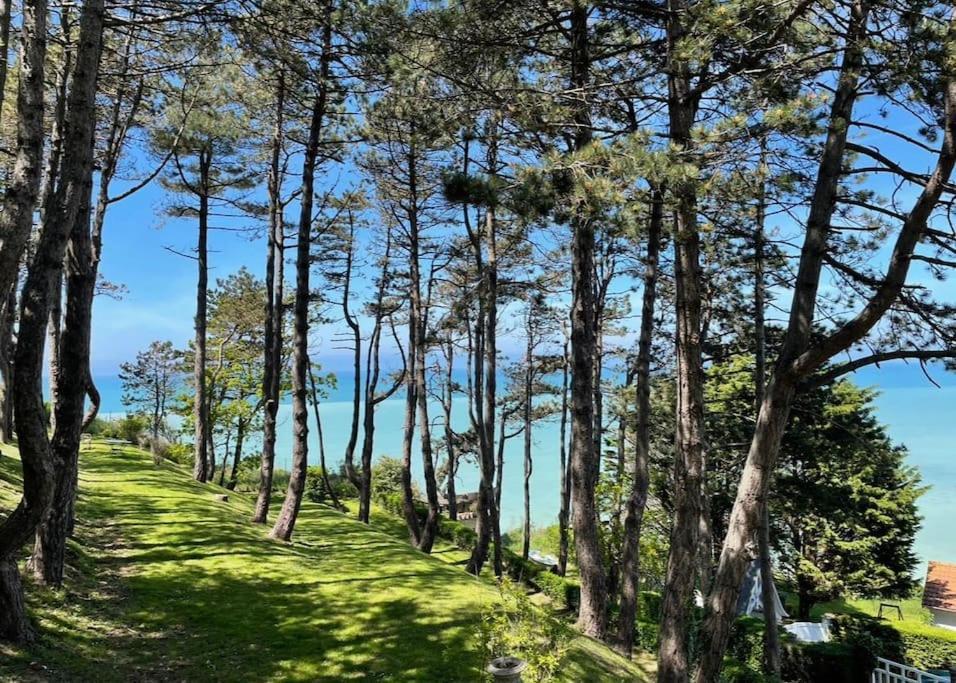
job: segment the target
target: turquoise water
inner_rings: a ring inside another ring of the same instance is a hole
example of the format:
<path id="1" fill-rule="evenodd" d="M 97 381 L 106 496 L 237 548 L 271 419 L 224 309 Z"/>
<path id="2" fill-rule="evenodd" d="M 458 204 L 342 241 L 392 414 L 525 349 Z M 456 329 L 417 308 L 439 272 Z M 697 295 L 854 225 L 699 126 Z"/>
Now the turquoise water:
<path id="1" fill-rule="evenodd" d="M 918 467 L 929 490 L 920 501 L 924 521 L 915 549 L 920 559 L 919 573 L 928 560 L 956 562 L 956 537 L 952 525 L 956 517 L 956 378 L 938 373 L 933 377 L 944 386 L 936 388 L 924 380 L 918 369 L 900 366 L 889 366 L 880 371 L 861 372 L 854 378 L 857 383 L 867 386 L 880 385 L 882 393 L 876 401 L 878 418 L 886 424 L 893 439 L 907 446 L 910 463 Z M 531 480 L 532 522 L 541 526 L 553 523 L 558 514 L 559 452 L 558 423 L 554 420 L 537 424 L 534 429 L 534 469 Z M 339 385 L 321 406 L 326 452 L 330 466 L 337 466 L 342 460 L 351 420 L 350 378 L 339 373 Z M 520 436 L 506 446 L 502 498 L 502 524 L 504 528 L 515 528 L 523 521 L 523 444 Z M 404 403 L 399 391 L 398 398 L 380 403 L 376 412 L 375 454 L 401 455 Z M 288 468 L 291 451 L 291 405 L 280 407 L 277 457 L 279 466 Z M 99 377 L 105 415 L 122 411 L 120 386 L 117 377 Z M 459 492 L 477 489 L 478 474 L 475 463 L 462 463 L 457 482 Z M 462 398 L 454 401 L 453 422 L 456 429 L 465 429 L 468 423 L 466 400 Z M 318 460 L 317 434 L 310 415 L 310 464 Z M 434 422 L 438 420 L 440 412 L 436 404 L 430 413 Z M 421 471 L 417 442 L 415 472 Z"/>

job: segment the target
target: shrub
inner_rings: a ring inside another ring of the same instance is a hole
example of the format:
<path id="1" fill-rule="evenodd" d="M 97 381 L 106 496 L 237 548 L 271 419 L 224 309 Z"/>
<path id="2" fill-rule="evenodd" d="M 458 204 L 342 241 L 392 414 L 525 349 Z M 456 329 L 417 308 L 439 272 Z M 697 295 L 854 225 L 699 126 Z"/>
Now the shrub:
<path id="1" fill-rule="evenodd" d="M 164 456 L 167 459 L 180 465 L 189 466 L 193 463 L 194 454 L 192 444 L 180 443 L 171 443 L 167 449 Z"/>
<path id="2" fill-rule="evenodd" d="M 642 591 L 638 597 L 638 619 L 641 620 L 655 623 L 659 623 L 661 614 L 662 604 L 662 598 L 660 593 L 652 591 Z"/>
<path id="3" fill-rule="evenodd" d="M 764 625 L 762 620 L 751 617 L 742 617 L 735 620 L 727 650 L 727 654 L 735 664 L 739 665 L 738 678 L 731 679 L 737 681 L 748 681 L 753 679 L 741 677 L 744 670 L 759 672 L 762 665 L 763 633 Z"/>
<path id="4" fill-rule="evenodd" d="M 555 603 L 560 608 L 576 611 L 580 604 L 580 584 L 574 581 L 548 571 L 540 573 L 536 576 L 534 582 L 542 592 L 549 596 Z"/>
<path id="5" fill-rule="evenodd" d="M 479 629 L 481 648 L 489 660 L 501 656 L 515 656 L 526 660 L 528 665 L 524 672 L 524 680 L 531 682 L 549 681 L 559 669 L 570 644 L 571 636 L 569 628 L 533 605 L 525 592 L 506 579 L 500 583 L 501 600 L 486 607 L 482 614 Z"/>
<path id="6" fill-rule="evenodd" d="M 806 644 L 789 642 L 782 645 L 781 671 L 783 680 L 804 683 L 817 683 L 823 681 L 830 683 L 868 683 L 872 666 L 868 661 L 860 661 L 852 646 L 835 642 Z"/>
<path id="7" fill-rule="evenodd" d="M 476 532 L 460 522 L 451 520 L 442 517 L 439 521 L 439 537 L 452 543 L 460 549 L 468 551 L 473 549 L 477 541 L 477 536 Z"/>
<path id="8" fill-rule="evenodd" d="M 402 463 L 400 459 L 389 456 L 381 456 L 372 466 L 371 497 L 377 501 L 382 502 L 385 497 L 397 493 L 401 498 L 402 490 Z M 412 487 L 413 497 L 417 499 L 419 495 L 417 487 L 413 481 Z"/>
<path id="9" fill-rule="evenodd" d="M 652 622 L 638 621 L 636 624 L 636 643 L 639 648 L 645 651 L 652 652 L 656 652 L 658 647 L 659 629 L 659 624 Z"/>
<path id="10" fill-rule="evenodd" d="M 899 633 L 902 639 L 906 663 L 921 669 L 942 668 L 956 661 L 956 633 L 938 627 L 910 622 L 901 622 L 893 626 Z"/>
<path id="11" fill-rule="evenodd" d="M 872 617 L 852 615 L 839 615 L 833 619 L 835 635 L 838 641 L 855 647 L 861 657 L 868 657 L 870 662 L 877 656 L 901 662 L 921 669 L 941 668 L 956 660 L 956 633 L 928 625 L 910 621 L 894 622 L 885 622 Z"/>

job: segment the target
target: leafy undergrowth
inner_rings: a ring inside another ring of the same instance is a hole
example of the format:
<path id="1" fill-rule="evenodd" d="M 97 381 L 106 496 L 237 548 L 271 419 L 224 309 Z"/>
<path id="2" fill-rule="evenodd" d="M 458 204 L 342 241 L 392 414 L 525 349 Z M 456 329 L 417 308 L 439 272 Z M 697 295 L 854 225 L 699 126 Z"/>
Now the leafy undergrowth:
<path id="1" fill-rule="evenodd" d="M 477 640 L 477 620 L 482 606 L 497 598 L 491 583 L 468 576 L 457 566 L 423 555 L 384 531 L 321 506 L 305 504 L 291 546 L 266 539 L 266 529 L 250 524 L 252 497 L 231 493 L 227 503 L 215 499 L 222 489 L 193 482 L 184 470 L 168 463 L 156 468 L 147 454 L 131 448 L 114 454 L 98 445 L 82 453 L 77 536 L 71 544 L 67 589 L 56 593 L 28 585 L 29 603 L 42 637 L 29 651 L 0 645 L 0 680 L 127 680 L 478 681 L 482 662 Z M 629 663 L 595 641 L 577 638 L 561 675 L 565 681 L 641 681 L 650 677 L 650 662 Z M 9 511 L 18 496 L 19 464 L 6 446 L 0 462 L 0 513 Z"/>

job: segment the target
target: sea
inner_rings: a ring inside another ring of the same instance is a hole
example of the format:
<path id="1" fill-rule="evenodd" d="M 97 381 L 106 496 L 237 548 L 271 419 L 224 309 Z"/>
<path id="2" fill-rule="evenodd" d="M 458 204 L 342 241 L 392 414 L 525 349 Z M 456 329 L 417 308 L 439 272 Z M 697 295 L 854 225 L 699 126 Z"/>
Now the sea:
<path id="1" fill-rule="evenodd" d="M 879 369 L 871 368 L 856 372 L 855 383 L 877 389 L 876 412 L 895 442 L 907 446 L 909 463 L 920 470 L 924 484 L 930 487 L 918 502 L 923 522 L 914 547 L 919 560 L 917 576 L 922 574 L 928 561 L 956 562 L 956 533 L 952 524 L 956 517 L 956 376 L 935 368 L 928 379 L 916 364 L 890 363 Z M 559 506 L 559 427 L 557 419 L 538 423 L 533 427 L 533 472 L 530 480 L 532 524 L 541 528 L 556 522 Z M 336 373 L 337 383 L 320 406 L 328 467 L 336 468 L 342 461 L 350 430 L 352 381 L 349 373 Z M 518 528 L 523 522 L 523 438 L 517 437 L 507 442 L 505 450 L 502 501 L 502 529 Z M 392 399 L 382 402 L 376 409 L 375 456 L 401 456 L 404 410 L 402 389 Z M 108 418 L 123 414 L 119 377 L 103 374 L 96 379 L 102 398 L 101 416 Z M 280 406 L 277 442 L 277 466 L 289 468 L 292 442 L 291 404 Z M 477 490 L 478 472 L 476 464 L 462 462 L 456 482 L 458 492 Z M 467 401 L 463 397 L 453 402 L 453 427 L 461 431 L 468 427 Z M 318 437 L 310 411 L 309 450 L 310 465 L 318 460 Z M 439 406 L 432 406 L 433 433 L 441 432 Z M 417 440 L 414 447 L 415 471 L 421 479 L 420 452 Z"/>

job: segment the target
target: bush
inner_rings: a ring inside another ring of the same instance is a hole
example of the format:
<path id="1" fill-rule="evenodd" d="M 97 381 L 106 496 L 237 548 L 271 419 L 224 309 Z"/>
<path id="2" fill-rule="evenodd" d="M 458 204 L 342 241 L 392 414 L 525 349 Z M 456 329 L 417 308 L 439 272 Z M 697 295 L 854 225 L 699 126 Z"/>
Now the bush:
<path id="1" fill-rule="evenodd" d="M 872 667 L 870 662 L 859 660 L 853 647 L 846 644 L 833 642 L 806 644 L 789 642 L 782 645 L 781 671 L 783 680 L 804 683 L 817 683 L 824 680 L 830 683 L 868 683 Z"/>
<path id="2" fill-rule="evenodd" d="M 540 590 L 551 598 L 559 608 L 576 611 L 580 604 L 580 586 L 577 582 L 547 571 L 539 574 L 535 577 L 534 582 Z"/>
<path id="3" fill-rule="evenodd" d="M 637 621 L 636 626 L 636 643 L 639 648 L 645 651 L 652 652 L 656 652 L 658 647 L 659 631 L 659 625 L 654 622 Z"/>
<path id="4" fill-rule="evenodd" d="M 322 468 L 318 466 L 307 467 L 306 488 L 305 494 L 308 500 L 318 503 L 325 503 L 331 500 L 331 496 L 325 481 Z M 344 474 L 340 473 L 329 473 L 327 477 L 328 483 L 337 499 L 355 498 L 357 492 Z"/>
<path id="5" fill-rule="evenodd" d="M 559 669 L 570 644 L 571 636 L 569 628 L 533 605 L 524 591 L 504 578 L 500 585 L 501 601 L 489 605 L 482 613 L 479 631 L 481 648 L 489 660 L 501 656 L 515 656 L 526 660 L 528 665 L 524 672 L 524 680 L 531 682 L 549 681 Z"/>
<path id="6" fill-rule="evenodd" d="M 149 423 L 147 418 L 143 416 L 134 414 L 129 414 L 123 417 L 105 422 L 101 426 L 100 436 L 107 438 L 120 439 L 134 443 L 138 443 L 141 436 L 148 431 Z"/>
<path id="7" fill-rule="evenodd" d="M 655 623 L 659 623 L 661 614 L 662 604 L 662 597 L 660 593 L 652 591 L 642 591 L 638 597 L 638 620 Z"/>
<path id="8" fill-rule="evenodd" d="M 764 625 L 761 619 L 750 617 L 741 617 L 736 620 L 732 629 L 731 635 L 727 650 L 727 655 L 735 665 L 739 665 L 738 677 L 730 680 L 741 681 L 754 680 L 743 676 L 743 671 L 759 672 L 762 666 L 763 637 Z"/>
<path id="9" fill-rule="evenodd" d="M 166 459 L 183 466 L 191 466 L 194 458 L 193 448 L 192 444 L 180 443 L 171 443 L 168 447 L 164 456 Z"/>
<path id="10" fill-rule="evenodd" d="M 892 627 L 898 631 L 902 639 L 906 663 L 921 669 L 942 668 L 956 661 L 956 633 L 937 627 L 909 622 L 902 622 Z"/>
<path id="11" fill-rule="evenodd" d="M 388 496 L 395 494 L 402 495 L 402 463 L 400 459 L 389 456 L 381 456 L 372 466 L 371 498 L 381 503 Z M 420 497 L 417 487 L 413 482 L 412 487 L 413 497 L 417 499 Z"/>
<path id="12" fill-rule="evenodd" d="M 450 542 L 460 549 L 470 551 L 473 549 L 477 542 L 477 536 L 476 532 L 460 522 L 441 517 L 439 521 L 439 537 Z"/>
<path id="13" fill-rule="evenodd" d="M 833 619 L 834 631 L 837 640 L 856 648 L 858 656 L 865 657 L 871 662 L 878 656 L 901 662 L 922 669 L 941 668 L 956 660 L 956 633 L 928 625 L 909 621 L 895 622 L 885 622 L 872 617 L 852 615 L 839 615 Z"/>

